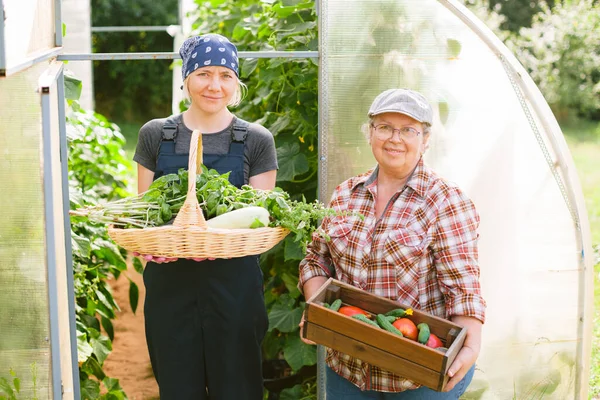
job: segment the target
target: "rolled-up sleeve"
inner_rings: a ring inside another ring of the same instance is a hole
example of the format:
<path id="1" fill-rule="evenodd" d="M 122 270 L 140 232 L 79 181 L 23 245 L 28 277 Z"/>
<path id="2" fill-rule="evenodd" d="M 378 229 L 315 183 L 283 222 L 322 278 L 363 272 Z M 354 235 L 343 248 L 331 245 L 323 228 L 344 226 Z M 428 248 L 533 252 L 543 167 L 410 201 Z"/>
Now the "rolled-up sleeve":
<path id="1" fill-rule="evenodd" d="M 485 323 L 485 315 L 486 303 L 481 294 L 480 278 L 480 269 L 478 261 L 478 235 L 479 217 L 472 201 L 465 196 L 459 189 L 455 188 L 449 192 L 440 209 L 436 223 L 433 251 L 440 289 L 445 298 L 446 316 L 448 318 L 454 315 L 471 316 Z"/>
<path id="2" fill-rule="evenodd" d="M 302 293 L 305 282 L 312 278 L 317 276 L 330 277 L 333 275 L 334 267 L 330 255 L 326 237 L 324 237 L 319 233 L 328 224 L 328 219 L 326 218 L 319 229 L 313 233 L 311 242 L 307 247 L 307 252 L 305 258 L 300 262 L 299 269 L 299 278 L 298 287 Z"/>

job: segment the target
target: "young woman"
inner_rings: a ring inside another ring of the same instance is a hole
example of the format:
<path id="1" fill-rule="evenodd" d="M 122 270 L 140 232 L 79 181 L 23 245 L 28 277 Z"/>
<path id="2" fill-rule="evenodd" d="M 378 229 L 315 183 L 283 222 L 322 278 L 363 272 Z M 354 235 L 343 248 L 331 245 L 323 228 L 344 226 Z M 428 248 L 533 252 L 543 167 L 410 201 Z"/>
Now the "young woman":
<path id="1" fill-rule="evenodd" d="M 147 341 L 153 370 L 158 383 L 162 400 L 210 399 L 263 399 L 263 383 L 261 361 L 261 343 L 268 327 L 263 295 L 263 279 L 257 256 L 226 259 L 202 260 L 151 258 L 144 271 L 146 294 L 144 309 Z M 276 181 L 277 159 L 273 136 L 265 127 L 238 119 L 227 107 L 239 104 L 244 86 L 239 79 L 239 64 L 236 47 L 225 37 L 212 33 L 187 39 L 181 48 L 184 96 L 190 101 L 189 109 L 178 115 L 150 121 L 141 128 L 134 159 L 138 164 L 138 192 L 146 191 L 154 179 L 187 167 L 192 130 L 202 131 L 204 165 L 223 173 L 230 172 L 229 180 L 236 186 L 247 184 L 260 189 L 273 189 Z"/>

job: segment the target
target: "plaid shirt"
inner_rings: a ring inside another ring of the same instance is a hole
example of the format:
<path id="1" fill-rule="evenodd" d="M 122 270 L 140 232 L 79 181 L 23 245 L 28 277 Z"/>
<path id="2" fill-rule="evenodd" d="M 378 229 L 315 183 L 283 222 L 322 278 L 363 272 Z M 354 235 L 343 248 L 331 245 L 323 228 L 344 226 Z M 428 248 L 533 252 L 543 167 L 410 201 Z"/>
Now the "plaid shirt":
<path id="1" fill-rule="evenodd" d="M 329 206 L 340 211 L 354 211 L 364 215 L 364 220 L 355 215 L 324 218 L 321 227 L 330 237 L 329 242 L 315 233 L 306 255 L 299 268 L 299 287 L 315 276 L 331 277 L 330 267 L 337 279 L 379 296 L 394 300 L 443 318 L 448 318 L 454 315 L 471 316 L 484 322 L 486 304 L 480 293 L 479 272 L 477 246 L 479 217 L 473 204 L 458 187 L 451 185 L 433 172 L 420 160 L 404 188 L 395 193 L 378 221 L 375 215 L 375 200 L 377 196 L 377 169 L 349 179 L 337 187 Z M 363 390 L 373 390 L 385 392 L 397 392 L 420 387 L 411 381 L 329 348 L 326 362 L 337 373 Z"/>

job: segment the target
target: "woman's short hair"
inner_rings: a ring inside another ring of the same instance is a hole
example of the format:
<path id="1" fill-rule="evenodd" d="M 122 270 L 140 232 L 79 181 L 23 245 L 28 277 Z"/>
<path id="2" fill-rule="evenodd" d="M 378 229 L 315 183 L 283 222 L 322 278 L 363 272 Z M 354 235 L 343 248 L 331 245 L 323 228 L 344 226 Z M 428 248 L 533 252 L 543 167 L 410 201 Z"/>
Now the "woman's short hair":
<path id="1" fill-rule="evenodd" d="M 247 86 L 241 81 L 236 77 L 238 84 L 236 90 L 227 105 L 233 107 L 239 105 L 244 97 L 246 96 L 247 92 Z M 188 89 L 189 75 L 184 81 L 182 86 L 183 92 L 183 97 L 187 103 L 191 103 L 191 97 Z"/>

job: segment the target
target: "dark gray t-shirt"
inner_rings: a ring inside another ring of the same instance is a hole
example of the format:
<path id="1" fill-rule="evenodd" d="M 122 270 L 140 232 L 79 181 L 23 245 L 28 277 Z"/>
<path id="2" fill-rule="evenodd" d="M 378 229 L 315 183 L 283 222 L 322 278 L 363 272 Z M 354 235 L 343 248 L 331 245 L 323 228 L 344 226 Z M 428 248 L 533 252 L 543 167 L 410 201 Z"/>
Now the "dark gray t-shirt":
<path id="1" fill-rule="evenodd" d="M 244 158 L 244 180 L 247 184 L 250 177 L 273 170 L 278 169 L 276 150 L 273 136 L 270 131 L 258 124 L 250 123 L 248 127 L 248 134 L 245 141 Z M 167 118 L 150 120 L 140 129 L 137 146 L 133 160 L 151 171 L 155 171 L 159 147 L 162 136 L 162 127 Z M 207 154 L 227 154 L 230 146 L 233 126 L 238 118 L 234 117 L 230 126 L 219 132 L 203 134 L 202 139 L 203 152 Z M 183 122 L 182 113 L 173 117 L 174 122 L 178 124 L 178 130 L 175 149 L 177 154 L 185 154 L 189 153 L 192 132 Z"/>

